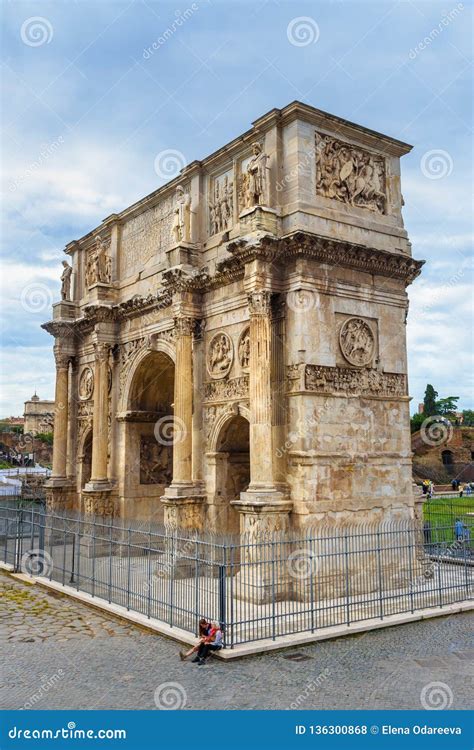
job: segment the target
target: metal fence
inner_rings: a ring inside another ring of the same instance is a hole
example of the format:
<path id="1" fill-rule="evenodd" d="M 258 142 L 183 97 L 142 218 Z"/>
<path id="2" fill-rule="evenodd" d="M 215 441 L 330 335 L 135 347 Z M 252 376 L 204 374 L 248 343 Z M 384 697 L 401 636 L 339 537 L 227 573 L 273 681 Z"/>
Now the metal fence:
<path id="1" fill-rule="evenodd" d="M 394 614 L 444 606 L 471 598 L 474 570 L 474 551 L 468 526 L 455 530 L 452 525 L 427 529 L 410 522 L 346 527 L 342 529 L 320 528 L 297 533 L 267 535 L 256 538 L 186 533 L 154 525 L 66 513 L 50 513 L 36 505 L 0 505 L 0 559 L 18 571 L 46 578 L 191 633 L 197 633 L 201 616 L 222 624 L 226 646 L 303 632 L 316 632 L 331 626 L 384 618 Z"/>

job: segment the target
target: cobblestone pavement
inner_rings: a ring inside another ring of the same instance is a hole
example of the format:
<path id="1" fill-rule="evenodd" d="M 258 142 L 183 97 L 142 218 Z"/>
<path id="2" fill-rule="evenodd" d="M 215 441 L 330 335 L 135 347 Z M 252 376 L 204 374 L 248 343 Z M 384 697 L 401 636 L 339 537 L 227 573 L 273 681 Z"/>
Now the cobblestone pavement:
<path id="1" fill-rule="evenodd" d="M 104 614 L 60 594 L 50 593 L 37 586 L 23 583 L 1 572 L 0 577 L 1 610 L 0 653 L 2 706 L 6 709 L 152 709 L 158 707 L 233 709 L 414 709 L 441 704 L 454 709 L 472 708 L 473 681 L 472 658 L 474 654 L 473 630 L 474 618 L 471 613 L 453 615 L 228 662 L 212 660 L 204 667 L 179 661 L 177 643 Z"/>

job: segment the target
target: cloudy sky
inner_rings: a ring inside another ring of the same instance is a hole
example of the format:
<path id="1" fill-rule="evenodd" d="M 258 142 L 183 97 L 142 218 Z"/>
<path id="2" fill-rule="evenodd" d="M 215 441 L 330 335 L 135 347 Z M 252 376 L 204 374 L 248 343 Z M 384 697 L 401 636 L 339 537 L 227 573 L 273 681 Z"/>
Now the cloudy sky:
<path id="1" fill-rule="evenodd" d="M 5 215 L 2 236 L 2 379 L 0 415 L 20 414 L 35 388 L 44 399 L 55 396 L 52 339 L 39 325 L 50 317 L 50 304 L 58 299 L 63 245 L 89 231 L 110 213 L 120 210 L 167 181 L 156 172 L 156 156 L 168 148 L 181 151 L 187 162 L 204 157 L 245 130 L 262 114 L 296 99 L 415 145 L 402 164 L 402 187 L 405 200 L 404 217 L 416 257 L 428 260 L 422 276 L 410 288 L 411 302 L 408 331 L 410 392 L 417 404 L 427 382 L 433 383 L 441 396 L 459 395 L 461 408 L 472 408 L 472 267 L 471 242 L 472 218 L 471 5 L 467 2 L 394 2 L 246 0 L 120 1 L 115 0 L 52 2 L 3 2 L 3 180 Z"/>

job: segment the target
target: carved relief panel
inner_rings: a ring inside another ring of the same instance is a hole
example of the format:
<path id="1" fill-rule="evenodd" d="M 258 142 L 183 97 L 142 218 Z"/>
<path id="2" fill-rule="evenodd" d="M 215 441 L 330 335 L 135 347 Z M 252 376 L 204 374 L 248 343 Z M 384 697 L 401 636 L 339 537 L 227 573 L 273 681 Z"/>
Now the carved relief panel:
<path id="1" fill-rule="evenodd" d="M 211 184 L 209 200 L 209 232 L 210 236 L 229 230 L 233 224 L 233 217 L 234 203 L 233 192 L 234 188 L 233 183 L 233 170 L 230 169 L 211 180 Z"/>
<path id="2" fill-rule="evenodd" d="M 92 397 L 93 393 L 94 385 L 94 377 L 92 369 L 87 366 L 82 370 L 79 381 L 79 396 L 82 401 L 88 400 Z"/>
<path id="3" fill-rule="evenodd" d="M 250 328 L 246 327 L 239 337 L 238 346 L 238 358 L 239 364 L 241 368 L 244 372 L 248 372 L 250 364 Z"/>
<path id="4" fill-rule="evenodd" d="M 154 436 L 140 436 L 140 484 L 159 484 L 168 485 L 172 479 L 172 451 L 171 446 L 160 444 Z"/>
<path id="5" fill-rule="evenodd" d="M 349 317 L 340 314 L 336 314 L 337 342 L 337 360 L 338 364 L 347 366 L 348 364 L 355 367 L 371 367 L 376 364 L 377 358 L 378 343 L 377 338 L 377 321 L 366 318 L 355 316 Z"/>
<path id="6" fill-rule="evenodd" d="M 228 335 L 221 331 L 213 336 L 208 347 L 207 362 L 207 369 L 210 376 L 214 379 L 224 378 L 229 372 L 232 366 L 234 353 L 232 341 Z"/>
<path id="7" fill-rule="evenodd" d="M 344 203 L 348 205 L 360 207 L 382 214 L 386 213 L 386 186 L 385 163 L 384 158 L 329 136 L 316 133 L 316 191 L 318 195 Z"/>

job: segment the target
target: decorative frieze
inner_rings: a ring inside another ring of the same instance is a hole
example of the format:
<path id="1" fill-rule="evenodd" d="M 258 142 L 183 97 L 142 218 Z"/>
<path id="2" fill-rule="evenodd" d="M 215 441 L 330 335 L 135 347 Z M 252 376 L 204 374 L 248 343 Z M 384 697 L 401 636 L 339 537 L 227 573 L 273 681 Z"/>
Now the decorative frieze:
<path id="1" fill-rule="evenodd" d="M 385 172 L 385 159 L 362 149 L 332 137 L 316 133 L 316 192 L 323 197 L 336 200 L 352 206 L 361 207 L 382 214 L 386 212 Z"/>
<path id="2" fill-rule="evenodd" d="M 341 393 L 359 396 L 377 396 L 391 398 L 405 397 L 407 393 L 407 382 L 406 375 L 397 373 L 387 373 L 371 368 L 357 368 L 331 367 L 310 364 L 306 365 L 293 365 L 287 369 L 287 392 L 301 392 L 308 391 L 320 393 Z"/>
<path id="3" fill-rule="evenodd" d="M 149 437 L 145 436 L 141 436 L 140 441 L 140 484 L 153 484 L 170 485 L 172 478 L 172 451 L 171 446 L 160 444 L 154 436 Z"/>
<path id="4" fill-rule="evenodd" d="M 233 399 L 248 398 L 249 392 L 249 376 L 245 375 L 240 377 L 227 380 L 217 380 L 206 383 L 204 387 L 204 397 L 205 401 L 223 401 L 227 399 Z"/>

